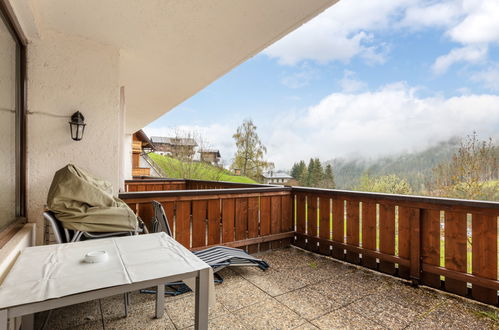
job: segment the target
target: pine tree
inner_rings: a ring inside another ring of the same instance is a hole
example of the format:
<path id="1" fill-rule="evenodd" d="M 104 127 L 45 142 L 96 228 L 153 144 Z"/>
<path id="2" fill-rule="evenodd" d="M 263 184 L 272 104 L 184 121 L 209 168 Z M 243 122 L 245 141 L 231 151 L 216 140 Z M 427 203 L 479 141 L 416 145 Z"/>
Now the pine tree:
<path id="1" fill-rule="evenodd" d="M 335 188 L 335 183 L 333 170 L 331 164 L 327 164 L 325 170 L 324 174 L 323 187 L 332 189 Z"/>
<path id="2" fill-rule="evenodd" d="M 314 175 L 315 171 L 315 161 L 312 157 L 309 162 L 309 164 L 307 168 L 307 176 L 305 182 L 305 186 L 313 186 Z"/>
<path id="3" fill-rule="evenodd" d="M 305 186 L 306 184 L 307 177 L 308 173 L 308 169 L 307 166 L 303 160 L 301 162 L 300 160 L 299 167 L 300 171 L 297 179 L 299 183 L 301 186 Z"/>
<path id="4" fill-rule="evenodd" d="M 299 175 L 301 174 L 300 167 L 300 163 L 294 163 L 292 167 L 290 175 L 295 179 L 299 181 Z"/>
<path id="5" fill-rule="evenodd" d="M 319 158 L 315 158 L 313 162 L 314 162 L 314 167 L 312 173 L 312 175 L 311 186 L 315 187 L 319 187 L 323 181 L 324 175 L 323 167 L 321 163 Z"/>

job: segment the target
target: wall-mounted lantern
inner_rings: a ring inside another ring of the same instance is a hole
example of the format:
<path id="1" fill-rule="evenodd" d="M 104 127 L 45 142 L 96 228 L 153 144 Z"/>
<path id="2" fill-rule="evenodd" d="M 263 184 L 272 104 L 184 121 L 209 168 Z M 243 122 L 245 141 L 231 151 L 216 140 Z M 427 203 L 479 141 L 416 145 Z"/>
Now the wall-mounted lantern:
<path id="1" fill-rule="evenodd" d="M 71 121 L 68 123 L 70 124 L 71 138 L 76 141 L 80 141 L 83 137 L 84 132 L 86 124 L 84 122 L 84 116 L 78 111 L 71 116 Z"/>

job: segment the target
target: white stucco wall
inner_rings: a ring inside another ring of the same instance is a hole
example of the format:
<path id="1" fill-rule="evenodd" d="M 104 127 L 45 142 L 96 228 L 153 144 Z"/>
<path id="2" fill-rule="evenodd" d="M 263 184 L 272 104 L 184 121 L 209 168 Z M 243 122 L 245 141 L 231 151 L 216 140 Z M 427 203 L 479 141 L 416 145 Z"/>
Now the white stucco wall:
<path id="1" fill-rule="evenodd" d="M 132 138 L 132 134 L 125 134 L 124 140 L 123 151 L 124 158 L 123 161 L 124 174 L 123 178 L 124 180 L 128 180 L 132 179 Z"/>
<path id="2" fill-rule="evenodd" d="M 46 31 L 41 39 L 34 40 L 28 47 L 28 133 L 28 222 L 42 223 L 42 215 L 48 190 L 55 171 L 69 163 L 72 163 L 86 169 L 95 175 L 110 181 L 117 191 L 119 184 L 120 110 L 119 55 L 118 49 L 86 39 L 50 31 Z M 70 115 L 77 110 L 84 114 L 87 125 L 82 141 L 73 141 L 70 136 L 68 123 Z M 37 234 L 37 242 L 41 243 L 42 233 L 40 229 Z"/>

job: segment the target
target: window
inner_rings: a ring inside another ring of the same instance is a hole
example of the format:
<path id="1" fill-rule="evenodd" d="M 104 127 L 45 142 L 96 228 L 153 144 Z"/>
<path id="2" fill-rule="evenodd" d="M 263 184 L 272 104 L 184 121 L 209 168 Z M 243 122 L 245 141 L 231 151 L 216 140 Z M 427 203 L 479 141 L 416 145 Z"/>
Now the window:
<path id="1" fill-rule="evenodd" d="M 0 0 L 0 169 L 0 231 L 4 232 L 7 227 L 17 221 L 21 221 L 25 214 L 25 109 L 24 92 L 25 48 L 19 37 L 16 33 L 4 7 Z"/>

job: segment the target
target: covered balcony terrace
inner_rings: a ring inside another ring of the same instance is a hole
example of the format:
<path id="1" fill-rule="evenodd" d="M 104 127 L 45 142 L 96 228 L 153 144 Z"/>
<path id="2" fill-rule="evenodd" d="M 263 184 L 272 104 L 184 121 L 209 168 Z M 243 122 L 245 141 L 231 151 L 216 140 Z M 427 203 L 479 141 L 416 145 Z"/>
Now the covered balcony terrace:
<path id="1" fill-rule="evenodd" d="M 239 267 L 224 269 L 221 273 L 225 280 L 216 286 L 216 304 L 210 311 L 210 328 L 266 329 L 271 328 L 296 329 L 367 328 L 424 328 L 483 329 L 499 327 L 497 320 L 497 223 L 499 203 L 292 187 L 264 185 L 249 185 L 189 180 L 146 179 L 126 181 L 127 192 L 119 195 L 147 222 L 152 216 L 151 200 L 157 200 L 163 204 L 176 239 L 192 251 L 219 244 L 241 248 L 260 256 L 270 264 L 268 271 Z M 192 293 L 167 298 L 165 316 L 159 320 L 153 318 L 154 296 L 133 292 L 129 318 L 124 318 L 122 297 L 115 297 L 73 306 L 55 311 L 48 324 L 51 329 L 71 327 L 86 328 L 188 328 L 193 326 L 194 302 Z M 40 314 L 37 321 L 42 323 L 44 314 Z"/>

